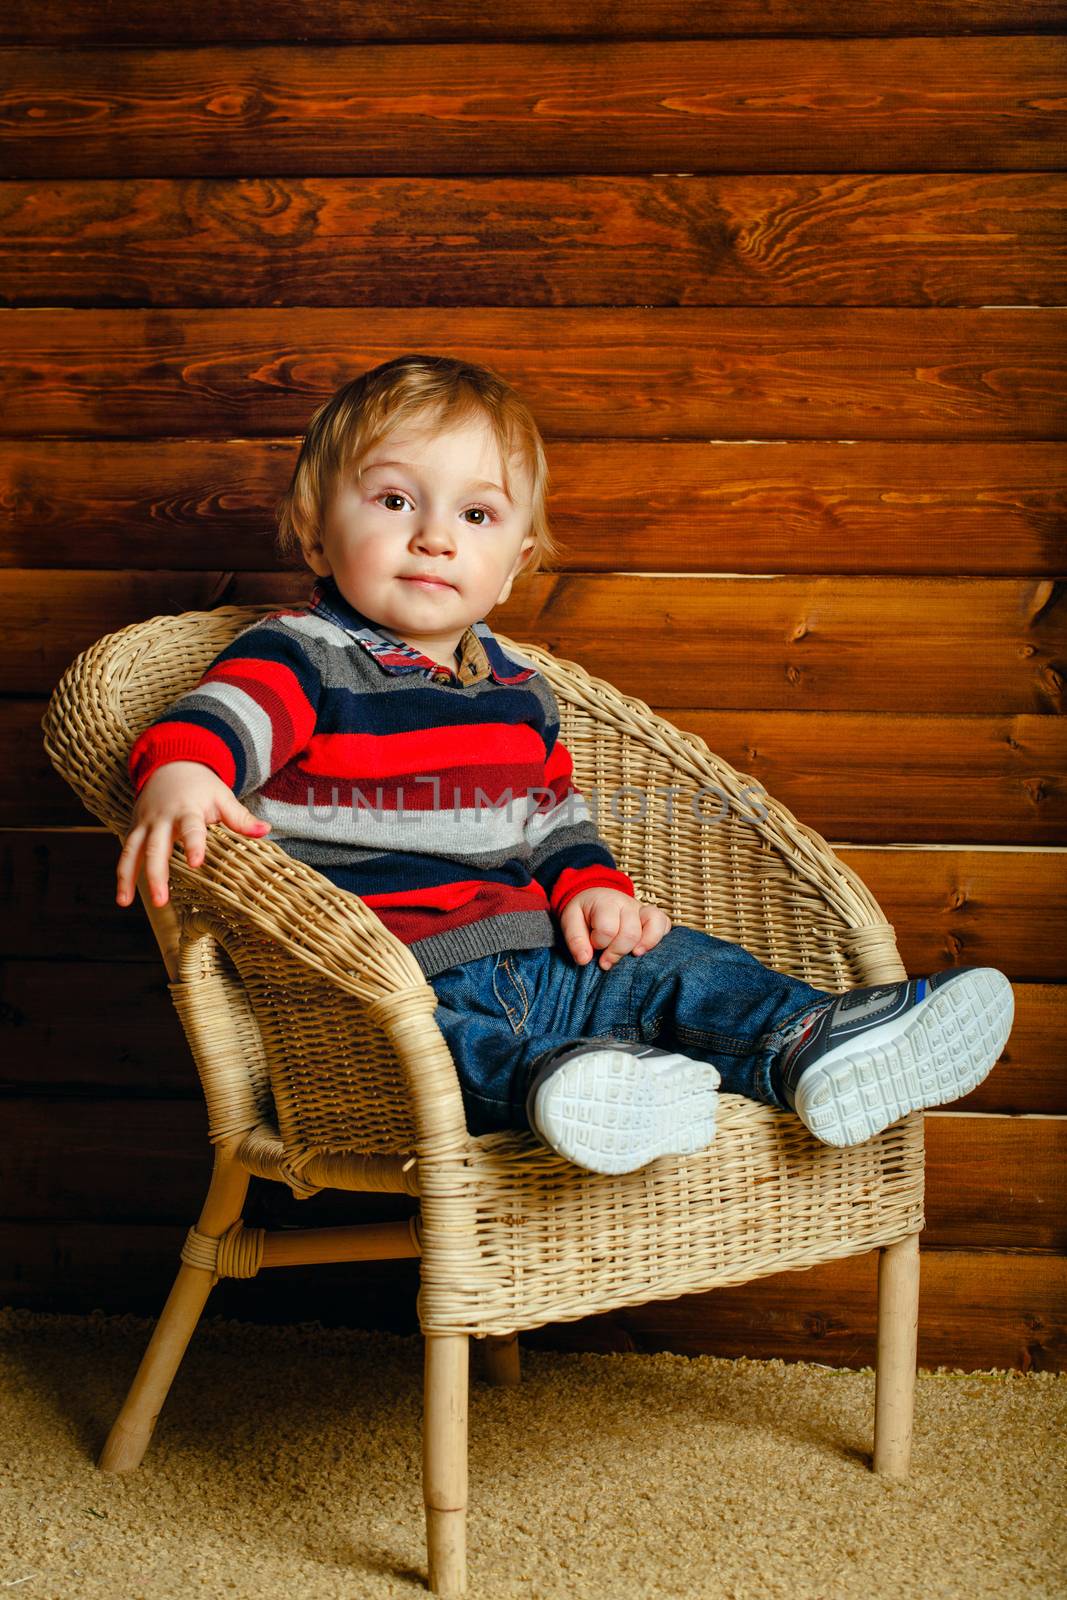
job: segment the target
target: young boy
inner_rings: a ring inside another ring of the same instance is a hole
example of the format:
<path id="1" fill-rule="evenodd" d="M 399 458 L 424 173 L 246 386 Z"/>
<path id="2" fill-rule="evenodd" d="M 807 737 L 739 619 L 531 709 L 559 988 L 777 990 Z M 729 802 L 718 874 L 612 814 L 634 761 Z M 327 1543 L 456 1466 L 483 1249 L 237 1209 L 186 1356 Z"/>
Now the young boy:
<path id="1" fill-rule="evenodd" d="M 998 1059 L 1012 1027 L 1013 990 L 995 968 L 965 967 L 834 995 L 767 968 L 741 946 L 671 922 L 662 910 L 640 902 L 597 831 L 573 779 L 553 691 L 532 663 L 502 648 L 483 619 L 509 595 L 514 579 L 553 554 L 545 513 L 547 470 L 540 433 L 526 405 L 496 373 L 449 358 L 407 354 L 344 386 L 313 415 L 279 514 L 281 549 L 300 552 L 318 579 L 308 608 L 279 611 L 237 635 L 199 680 L 135 741 L 128 766 L 138 799 L 117 870 L 117 903 L 129 905 L 142 864 L 154 903 L 166 903 L 170 851 L 180 838 L 191 866 L 202 864 L 208 824 L 263 837 L 362 898 L 411 949 L 439 999 L 435 1015 L 456 1062 L 470 1132 L 526 1127 L 575 1163 L 598 1172 L 628 1172 L 665 1153 L 691 1153 L 712 1142 L 718 1087 L 794 1112 L 818 1139 L 841 1146 L 863 1141 L 913 1109 L 957 1099 L 981 1081 Z"/>

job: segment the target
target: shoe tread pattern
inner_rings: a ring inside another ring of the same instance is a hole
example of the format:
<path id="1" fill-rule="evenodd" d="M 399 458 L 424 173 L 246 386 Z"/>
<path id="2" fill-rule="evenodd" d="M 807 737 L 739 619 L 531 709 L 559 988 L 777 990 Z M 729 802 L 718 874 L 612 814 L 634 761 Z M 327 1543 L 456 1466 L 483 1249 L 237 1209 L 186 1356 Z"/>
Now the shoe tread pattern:
<path id="1" fill-rule="evenodd" d="M 822 1141 L 840 1146 L 861 1143 L 913 1110 L 949 1103 L 968 1093 L 984 1079 L 1002 1052 L 1011 1030 L 1015 1000 L 1011 985 L 997 969 L 979 968 L 931 992 L 896 1036 L 884 1044 L 850 1045 L 847 1055 L 825 1065 L 816 1061 L 801 1077 L 795 1097 L 803 1121 Z"/>
<path id="2" fill-rule="evenodd" d="M 632 1171 L 665 1154 L 688 1155 L 706 1147 L 713 1140 L 719 1075 L 714 1065 L 681 1057 L 665 1062 L 663 1057 L 651 1068 L 647 1057 L 606 1049 L 584 1052 L 560 1068 L 546 1081 L 537 1098 L 537 1117 L 543 1134 L 557 1150 L 579 1165 L 605 1174 Z"/>

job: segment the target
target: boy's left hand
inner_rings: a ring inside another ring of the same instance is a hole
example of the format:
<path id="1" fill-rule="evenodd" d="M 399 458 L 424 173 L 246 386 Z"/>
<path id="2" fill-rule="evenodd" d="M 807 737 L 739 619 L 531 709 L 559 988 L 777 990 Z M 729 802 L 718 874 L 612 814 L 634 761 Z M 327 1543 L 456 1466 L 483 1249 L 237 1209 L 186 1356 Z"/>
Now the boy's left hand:
<path id="1" fill-rule="evenodd" d="M 560 928 L 576 964 L 585 965 L 593 958 L 594 947 L 604 950 L 598 965 L 607 971 L 627 952 L 639 956 L 656 945 L 671 927 L 671 919 L 660 908 L 641 902 L 618 890 L 606 887 L 593 887 L 580 892 L 567 903 L 559 917 Z"/>

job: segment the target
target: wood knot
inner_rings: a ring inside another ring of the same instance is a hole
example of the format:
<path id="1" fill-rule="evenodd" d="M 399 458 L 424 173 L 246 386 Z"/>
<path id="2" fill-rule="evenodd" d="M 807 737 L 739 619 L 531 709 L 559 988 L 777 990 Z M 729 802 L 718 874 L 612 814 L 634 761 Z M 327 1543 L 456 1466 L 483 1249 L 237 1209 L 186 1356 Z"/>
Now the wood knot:
<path id="1" fill-rule="evenodd" d="M 1064 678 L 1052 665 L 1047 665 L 1037 673 L 1037 682 L 1047 702 L 1059 713 L 1063 707 L 1063 700 Z"/>
<path id="2" fill-rule="evenodd" d="M 1063 587 L 1062 583 L 1050 578 L 1038 582 L 1035 586 L 1026 608 L 1026 625 L 1032 625 L 1042 613 L 1057 603 L 1061 595 Z"/>

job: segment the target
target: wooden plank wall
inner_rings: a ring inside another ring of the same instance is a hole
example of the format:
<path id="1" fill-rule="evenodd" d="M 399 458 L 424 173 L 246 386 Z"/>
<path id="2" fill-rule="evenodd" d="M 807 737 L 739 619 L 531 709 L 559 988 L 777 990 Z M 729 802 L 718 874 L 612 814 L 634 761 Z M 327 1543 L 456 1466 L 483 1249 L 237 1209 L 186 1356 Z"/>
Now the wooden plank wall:
<path id="1" fill-rule="evenodd" d="M 306 594 L 306 578 L 276 568 L 270 517 L 310 411 L 342 380 L 402 350 L 444 351 L 499 366 L 533 402 L 548 438 L 565 569 L 523 585 L 496 618 L 502 630 L 577 659 L 699 735 L 826 836 L 870 885 L 896 927 L 908 972 L 990 961 L 1015 982 L 1018 1022 L 1002 1062 L 966 1102 L 929 1116 L 920 1364 L 1049 1368 L 1063 1365 L 1067 1264 L 1067 979 L 1064 739 L 1065 273 L 1065 0 L 871 0 L 860 12 L 821 0 L 736 0 L 726 9 L 653 0 L 525 4 L 241 0 L 204 7 L 13 0 L 0 17 L 2 496 L 0 672 L 4 1147 L 0 1210 L 0 1295 L 21 1306 L 158 1312 L 210 1173 L 204 1110 L 145 916 L 113 906 L 115 847 L 49 770 L 37 726 L 49 691 L 72 656 L 104 632 L 158 612 Z M 540 1343 L 805 1358 L 858 1366 L 874 1360 L 874 1257 L 544 1331 Z M 254 1318 L 339 1321 L 414 1330 L 414 1264 L 296 1270 L 218 1286 L 208 1311 Z M 323 1195 L 303 1205 L 253 1179 L 261 1222 L 404 1215 L 408 1200 Z"/>

